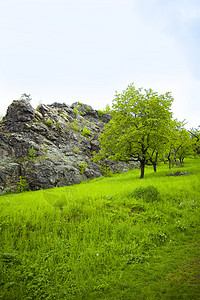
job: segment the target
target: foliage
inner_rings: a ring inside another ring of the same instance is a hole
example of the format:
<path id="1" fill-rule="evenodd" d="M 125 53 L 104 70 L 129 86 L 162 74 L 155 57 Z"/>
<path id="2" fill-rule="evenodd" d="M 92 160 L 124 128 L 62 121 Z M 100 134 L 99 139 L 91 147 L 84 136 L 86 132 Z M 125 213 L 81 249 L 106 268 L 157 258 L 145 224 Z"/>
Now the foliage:
<path id="1" fill-rule="evenodd" d="M 25 100 L 29 102 L 33 99 L 29 97 L 32 95 L 24 93 L 23 93 L 20 98 L 20 100 Z"/>
<path id="2" fill-rule="evenodd" d="M 105 112 L 109 114 L 111 112 L 111 108 L 110 108 L 109 104 L 107 104 L 105 110 Z"/>
<path id="3" fill-rule="evenodd" d="M 98 115 L 99 117 L 103 117 L 106 113 L 106 112 L 102 110 L 98 110 Z"/>
<path id="4" fill-rule="evenodd" d="M 51 126 L 53 122 L 53 120 L 49 119 L 44 123 L 48 126 Z"/>
<path id="5" fill-rule="evenodd" d="M 192 147 L 195 155 L 196 154 L 200 154 L 200 126 L 197 127 L 199 128 L 192 128 L 189 132 L 191 137 Z"/>
<path id="6" fill-rule="evenodd" d="M 145 179 L 141 181 L 138 177 L 138 169 L 126 173 L 115 175 L 109 178 L 99 178 L 86 183 L 48 190 L 0 196 L 0 299 L 25 299 L 29 300 L 38 299 L 133 299 L 199 299 L 200 281 L 199 275 L 200 205 L 200 158 L 195 159 L 186 159 L 184 167 L 179 170 L 193 173 L 189 176 L 169 177 L 165 175 L 169 172 L 167 165 L 161 164 L 157 173 L 153 172 L 152 168 L 147 167 Z M 145 201 L 144 196 L 135 198 L 134 194 L 136 189 L 140 188 L 147 191 L 151 185 L 159 192 L 159 201 Z"/>
<path id="7" fill-rule="evenodd" d="M 75 107 L 74 106 L 73 110 L 76 115 L 80 114 L 79 113 L 79 110 Z"/>
<path id="8" fill-rule="evenodd" d="M 33 148 L 32 146 L 31 149 L 29 151 L 29 156 L 24 157 L 25 160 L 35 160 L 36 158 L 36 152 Z"/>
<path id="9" fill-rule="evenodd" d="M 61 122 L 55 122 L 54 126 L 55 125 L 58 129 L 61 125 Z"/>
<path id="10" fill-rule="evenodd" d="M 113 175 L 113 172 L 110 168 L 110 167 L 105 164 L 101 165 L 102 164 L 98 164 L 98 165 L 102 172 L 103 176 L 109 177 Z"/>
<path id="11" fill-rule="evenodd" d="M 31 158 L 32 160 L 35 159 L 36 154 L 34 153 L 36 153 L 34 149 L 33 148 L 32 146 L 31 149 L 29 151 L 30 160 Z"/>
<path id="12" fill-rule="evenodd" d="M 146 163 L 151 162 L 154 166 L 154 170 L 157 163 L 158 154 L 163 152 L 163 148 L 168 140 L 168 130 L 172 114 L 170 110 L 173 99 L 169 92 L 163 95 L 159 95 L 150 89 L 148 90 L 136 89 L 132 83 L 127 89 L 120 94 L 116 94 L 114 101 L 113 99 L 112 116 L 111 121 L 104 126 L 104 131 L 100 136 L 101 151 L 100 152 L 101 157 L 103 157 L 119 161 L 121 160 L 128 161 L 135 160 L 140 162 L 141 173 L 140 178 L 144 178 L 144 169 Z"/>
<path id="13" fill-rule="evenodd" d="M 19 180 L 17 188 L 17 192 L 19 193 L 24 192 L 28 190 L 28 185 L 26 179 L 24 179 L 20 176 L 19 175 Z"/>
<path id="14" fill-rule="evenodd" d="M 77 104 L 77 105 L 82 106 L 83 106 L 83 103 L 82 103 L 78 101 Z"/>
<path id="15" fill-rule="evenodd" d="M 166 145 L 166 152 L 165 156 L 166 156 L 169 162 L 169 168 L 173 167 L 175 164 L 177 167 L 177 159 L 179 159 L 181 165 L 182 163 L 183 165 L 183 160 L 190 154 L 192 154 L 192 142 L 189 133 L 184 127 L 184 122 L 180 122 L 176 120 L 172 120 L 170 125 L 168 133 L 169 137 L 168 142 Z"/>
<path id="16" fill-rule="evenodd" d="M 76 146 L 73 150 L 74 153 L 77 154 L 78 154 L 79 150 L 78 146 L 77 148 Z"/>
<path id="17" fill-rule="evenodd" d="M 88 164 L 84 161 L 82 162 L 80 162 L 82 163 L 78 165 L 80 169 L 81 174 L 85 174 L 84 173 L 86 169 Z"/>
<path id="18" fill-rule="evenodd" d="M 72 128 L 73 130 L 78 132 L 78 124 L 75 120 L 72 124 Z"/>
<path id="19" fill-rule="evenodd" d="M 82 130 L 82 133 L 81 134 L 86 137 L 88 137 L 90 135 L 91 131 L 89 128 L 88 130 L 86 124 Z"/>
<path id="20" fill-rule="evenodd" d="M 86 105 L 86 109 L 87 111 L 91 111 L 91 110 L 90 106 Z"/>

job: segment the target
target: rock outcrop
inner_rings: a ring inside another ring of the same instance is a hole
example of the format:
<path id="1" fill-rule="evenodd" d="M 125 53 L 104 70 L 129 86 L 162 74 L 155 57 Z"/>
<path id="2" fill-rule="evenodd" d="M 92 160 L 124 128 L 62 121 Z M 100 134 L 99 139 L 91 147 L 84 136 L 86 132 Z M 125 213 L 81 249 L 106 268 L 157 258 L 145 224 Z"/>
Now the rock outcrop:
<path id="1" fill-rule="evenodd" d="M 48 105 L 41 104 L 35 110 L 28 100 L 16 100 L 8 107 L 6 115 L 0 123 L 0 195 L 9 192 L 16 192 L 21 179 L 21 186 L 24 178 L 28 189 L 33 190 L 52 188 L 56 186 L 63 186 L 78 183 L 89 178 L 93 178 L 102 176 L 102 172 L 98 165 L 94 164 L 91 159 L 94 151 L 99 152 L 99 147 L 98 136 L 103 130 L 104 124 L 110 122 L 111 116 L 98 111 L 87 105 L 79 103 L 75 103 L 71 106 L 59 103 Z M 113 171 L 124 171 L 133 167 L 126 164 L 111 162 L 110 166 Z"/>

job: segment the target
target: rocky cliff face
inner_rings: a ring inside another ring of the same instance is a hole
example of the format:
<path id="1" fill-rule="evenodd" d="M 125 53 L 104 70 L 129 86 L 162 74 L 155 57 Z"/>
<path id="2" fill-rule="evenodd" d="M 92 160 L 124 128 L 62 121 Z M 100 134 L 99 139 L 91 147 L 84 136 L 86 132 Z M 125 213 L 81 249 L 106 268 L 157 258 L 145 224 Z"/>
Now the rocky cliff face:
<path id="1" fill-rule="evenodd" d="M 17 183 L 24 178 L 27 184 L 27 188 L 31 190 L 35 190 L 47 188 L 52 188 L 56 186 L 63 186 L 78 183 L 89 178 L 102 176 L 102 172 L 100 168 L 91 161 L 92 153 L 99 150 L 98 136 L 102 131 L 105 123 L 110 122 L 110 115 L 99 112 L 84 104 L 78 103 L 74 103 L 71 107 L 65 104 L 55 103 L 51 105 L 39 105 L 35 110 L 27 100 L 16 100 L 7 108 L 7 114 L 0 123 L 0 193 L 15 192 L 20 185 Z M 110 163 L 111 169 L 123 171 L 132 167 L 124 164 Z"/>

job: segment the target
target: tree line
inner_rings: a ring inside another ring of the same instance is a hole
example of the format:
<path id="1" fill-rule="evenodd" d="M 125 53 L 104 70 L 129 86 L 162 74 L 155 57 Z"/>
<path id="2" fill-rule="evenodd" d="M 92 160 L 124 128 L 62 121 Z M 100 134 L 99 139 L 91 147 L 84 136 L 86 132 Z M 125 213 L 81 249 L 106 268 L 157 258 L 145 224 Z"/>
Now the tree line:
<path id="1" fill-rule="evenodd" d="M 130 84 L 122 93 L 116 93 L 110 112 L 112 119 L 104 128 L 104 132 L 100 135 L 99 140 L 101 148 L 99 153 L 95 153 L 94 158 L 95 161 L 109 160 L 122 161 L 135 161 L 139 162 L 141 171 L 140 178 L 144 178 L 145 166 L 151 164 L 155 172 L 159 161 L 169 162 L 169 168 L 172 168 L 174 164 L 183 164 L 184 158 L 192 154 L 196 155 L 200 153 L 200 128 L 188 130 L 184 128 L 185 124 L 184 121 L 179 121 L 173 118 L 171 107 L 174 100 L 170 92 L 159 95 L 151 89 L 136 88 L 134 84 Z"/>

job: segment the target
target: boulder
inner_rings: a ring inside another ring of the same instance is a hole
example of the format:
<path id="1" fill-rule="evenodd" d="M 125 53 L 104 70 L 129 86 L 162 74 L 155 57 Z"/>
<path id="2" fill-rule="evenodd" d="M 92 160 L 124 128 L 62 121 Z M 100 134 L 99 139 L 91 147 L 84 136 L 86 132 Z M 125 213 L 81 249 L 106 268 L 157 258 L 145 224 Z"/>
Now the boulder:
<path id="1" fill-rule="evenodd" d="M 176 171 L 178 172 L 167 174 L 167 176 L 180 176 L 185 175 L 189 175 L 192 173 L 186 172 Z"/>

